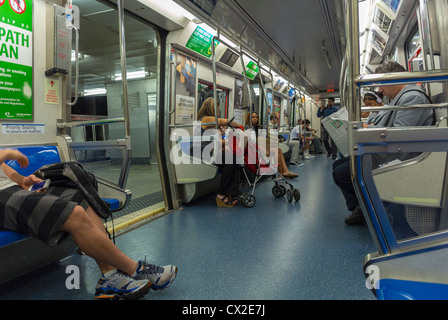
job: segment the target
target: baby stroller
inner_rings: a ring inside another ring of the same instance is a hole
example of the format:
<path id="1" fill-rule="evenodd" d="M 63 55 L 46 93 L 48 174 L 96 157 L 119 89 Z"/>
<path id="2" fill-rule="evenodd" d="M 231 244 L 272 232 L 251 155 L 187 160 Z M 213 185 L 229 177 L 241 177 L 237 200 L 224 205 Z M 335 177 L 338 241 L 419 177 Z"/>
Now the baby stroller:
<path id="1" fill-rule="evenodd" d="M 245 207 L 250 208 L 254 206 L 256 202 L 256 199 L 254 194 L 257 183 L 264 181 L 271 180 L 275 183 L 272 189 L 272 193 L 276 198 L 280 198 L 286 195 L 286 199 L 290 202 L 294 200 L 299 203 L 300 199 L 300 191 L 287 181 L 287 179 L 280 174 L 275 167 L 277 165 L 271 165 L 269 159 L 263 155 L 255 141 L 249 141 L 244 148 L 244 164 L 241 168 L 246 184 L 251 188 L 251 192 L 242 193 L 240 196 L 240 203 Z"/>

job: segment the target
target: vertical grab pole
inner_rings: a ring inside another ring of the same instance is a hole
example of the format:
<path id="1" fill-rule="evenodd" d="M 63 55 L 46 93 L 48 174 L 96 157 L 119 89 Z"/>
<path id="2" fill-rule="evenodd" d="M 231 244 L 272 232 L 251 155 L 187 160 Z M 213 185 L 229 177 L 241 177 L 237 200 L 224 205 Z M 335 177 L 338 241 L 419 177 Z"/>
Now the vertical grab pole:
<path id="1" fill-rule="evenodd" d="M 125 166 L 121 171 L 119 179 L 119 185 L 122 189 L 125 187 L 129 171 L 129 164 L 131 157 L 131 148 L 130 131 L 129 110 L 128 99 L 126 65 L 126 52 L 125 43 L 124 20 L 124 0 L 117 0 L 118 11 L 119 15 L 119 39 L 120 47 L 121 69 L 122 77 L 123 93 L 124 115 L 124 120 L 126 143 L 126 152 L 125 159 L 123 159 L 123 164 Z"/>
<path id="2" fill-rule="evenodd" d="M 216 125 L 215 125 L 217 130 L 219 128 L 218 123 L 217 104 L 218 100 L 217 93 L 216 74 L 216 65 L 215 46 L 215 41 L 216 37 L 214 35 L 212 38 L 211 50 L 212 48 L 212 63 L 213 83 L 213 89 L 214 105 L 215 121 Z"/>
<path id="3" fill-rule="evenodd" d="M 243 51 L 241 46 L 240 48 L 240 58 L 242 69 L 243 74 L 245 82 L 247 89 L 248 96 L 249 102 L 249 109 L 250 115 L 252 115 L 253 109 L 251 95 L 250 88 L 245 69 L 243 58 Z"/>
<path id="4" fill-rule="evenodd" d="M 347 48 L 347 54 L 348 80 L 348 84 L 349 88 L 348 93 L 348 101 L 349 121 L 360 121 L 360 113 L 359 90 L 354 81 L 359 75 L 360 70 L 359 53 L 359 23 L 358 0 L 350 0 L 346 2 L 347 6 L 347 20 L 346 39 L 348 39 Z"/>
<path id="5" fill-rule="evenodd" d="M 259 70 L 259 74 L 260 84 L 263 91 L 264 98 L 267 108 L 269 105 L 269 104 L 267 96 L 267 89 L 264 84 L 263 79 L 261 72 L 261 67 Z M 251 113 L 249 118 L 250 120 L 250 128 L 252 128 L 252 123 L 251 119 L 252 113 Z M 260 61 L 258 58 L 258 66 L 260 66 Z M 261 98 L 260 101 L 261 103 Z M 263 113 L 264 115 L 264 112 Z"/>

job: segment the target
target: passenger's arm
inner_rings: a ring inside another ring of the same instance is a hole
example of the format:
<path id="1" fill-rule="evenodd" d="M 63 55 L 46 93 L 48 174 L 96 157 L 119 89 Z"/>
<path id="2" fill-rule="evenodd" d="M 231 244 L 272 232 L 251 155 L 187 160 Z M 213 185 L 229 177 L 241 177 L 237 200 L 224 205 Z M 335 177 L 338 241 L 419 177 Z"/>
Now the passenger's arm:
<path id="1" fill-rule="evenodd" d="M 1 167 L 3 171 L 8 177 L 12 181 L 16 183 L 24 189 L 28 189 L 32 185 L 41 181 L 43 181 L 33 175 L 26 177 L 21 175 L 16 171 L 12 168 L 4 163 L 4 161 L 9 160 L 16 160 L 22 168 L 27 167 L 29 162 L 27 157 L 17 150 L 11 149 L 0 150 L 0 161 Z"/>
<path id="2" fill-rule="evenodd" d="M 226 127 L 229 125 L 229 121 L 228 119 L 222 118 L 218 118 L 218 126 L 221 127 Z M 211 123 L 215 122 L 215 117 L 209 116 L 203 117 L 201 123 Z M 230 124 L 232 126 L 235 128 L 242 128 L 244 127 L 240 124 L 234 121 L 233 120 Z"/>

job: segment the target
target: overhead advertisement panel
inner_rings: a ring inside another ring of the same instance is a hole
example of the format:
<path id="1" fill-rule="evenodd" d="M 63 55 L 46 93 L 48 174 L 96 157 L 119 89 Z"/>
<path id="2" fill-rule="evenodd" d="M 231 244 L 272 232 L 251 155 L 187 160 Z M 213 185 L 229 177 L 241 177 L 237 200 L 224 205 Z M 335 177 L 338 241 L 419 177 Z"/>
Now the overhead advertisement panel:
<path id="1" fill-rule="evenodd" d="M 198 26 L 192 34 L 187 43 L 186 47 L 209 58 L 211 57 L 212 53 L 212 46 L 211 48 L 212 43 L 213 35 L 208 32 L 202 28 Z M 216 48 L 220 41 L 215 40 L 214 44 Z"/>
<path id="2" fill-rule="evenodd" d="M 33 52 L 32 45 L 33 37 L 32 28 L 33 22 L 32 11 L 32 0 L 0 0 L 0 120 L 33 120 Z"/>

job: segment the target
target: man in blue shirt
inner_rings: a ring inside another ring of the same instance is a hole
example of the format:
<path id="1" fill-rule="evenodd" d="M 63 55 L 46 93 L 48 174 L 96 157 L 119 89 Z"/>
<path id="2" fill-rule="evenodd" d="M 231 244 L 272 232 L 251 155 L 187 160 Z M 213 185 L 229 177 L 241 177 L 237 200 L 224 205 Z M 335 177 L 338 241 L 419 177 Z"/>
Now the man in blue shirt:
<path id="1" fill-rule="evenodd" d="M 333 140 L 331 138 L 329 134 L 326 130 L 324 126 L 322 124 L 322 137 L 321 137 L 324 143 L 325 148 L 327 152 L 327 158 L 329 158 L 331 154 L 333 160 L 335 160 L 337 155 L 337 147 Z M 317 113 L 317 117 L 322 117 L 322 120 L 323 119 L 334 113 L 338 111 L 338 110 L 334 105 L 334 98 L 328 98 L 328 102 L 327 106 L 322 106 L 318 109 Z"/>

